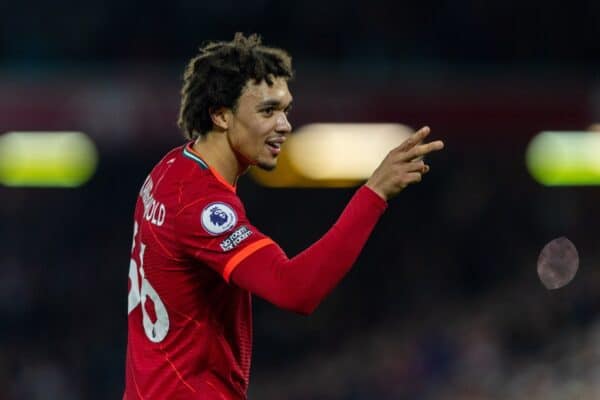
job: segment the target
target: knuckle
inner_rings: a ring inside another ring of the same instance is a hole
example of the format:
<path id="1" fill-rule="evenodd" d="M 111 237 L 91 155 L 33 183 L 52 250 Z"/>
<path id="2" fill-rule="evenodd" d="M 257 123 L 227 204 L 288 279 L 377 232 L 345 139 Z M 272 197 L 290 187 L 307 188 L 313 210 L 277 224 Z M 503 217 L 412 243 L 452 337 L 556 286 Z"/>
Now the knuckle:
<path id="1" fill-rule="evenodd" d="M 396 175 L 400 175 L 402 174 L 404 169 L 402 164 L 396 164 L 398 163 L 394 164 L 391 167 L 392 172 Z"/>

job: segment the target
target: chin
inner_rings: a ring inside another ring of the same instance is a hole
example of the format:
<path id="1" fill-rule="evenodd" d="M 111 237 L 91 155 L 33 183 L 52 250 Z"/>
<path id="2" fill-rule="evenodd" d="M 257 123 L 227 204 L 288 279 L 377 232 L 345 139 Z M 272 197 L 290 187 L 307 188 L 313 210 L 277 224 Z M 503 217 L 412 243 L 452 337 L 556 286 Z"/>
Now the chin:
<path id="1" fill-rule="evenodd" d="M 277 164 L 276 161 L 268 163 L 264 162 L 259 162 L 255 165 L 259 168 L 266 171 L 271 171 L 275 169 Z"/>

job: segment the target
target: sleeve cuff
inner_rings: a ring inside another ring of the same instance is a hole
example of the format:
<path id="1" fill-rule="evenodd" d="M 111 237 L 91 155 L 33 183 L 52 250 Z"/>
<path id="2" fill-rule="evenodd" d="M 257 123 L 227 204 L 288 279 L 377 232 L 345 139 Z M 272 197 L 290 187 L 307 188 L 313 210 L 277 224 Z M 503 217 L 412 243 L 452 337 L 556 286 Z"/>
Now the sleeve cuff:
<path id="1" fill-rule="evenodd" d="M 365 185 L 364 185 L 356 192 L 356 196 L 359 196 L 365 200 L 370 205 L 378 210 L 382 213 L 387 209 L 387 202 L 376 193 L 372 189 Z"/>

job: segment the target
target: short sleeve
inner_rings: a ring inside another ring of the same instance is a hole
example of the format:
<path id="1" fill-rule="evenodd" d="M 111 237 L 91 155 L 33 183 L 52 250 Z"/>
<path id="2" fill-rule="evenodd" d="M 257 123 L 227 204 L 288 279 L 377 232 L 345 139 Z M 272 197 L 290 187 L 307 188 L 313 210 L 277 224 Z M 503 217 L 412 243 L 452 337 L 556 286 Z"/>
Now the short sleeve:
<path id="1" fill-rule="evenodd" d="M 218 195 L 197 199 L 183 205 L 178 212 L 175 219 L 177 239 L 185 255 L 193 258 L 205 264 L 217 272 L 228 282 L 233 271 L 243 260 L 258 250 L 274 243 L 271 239 L 262 233 L 248 221 L 244 208 L 239 198 L 233 193 L 223 193 Z"/>

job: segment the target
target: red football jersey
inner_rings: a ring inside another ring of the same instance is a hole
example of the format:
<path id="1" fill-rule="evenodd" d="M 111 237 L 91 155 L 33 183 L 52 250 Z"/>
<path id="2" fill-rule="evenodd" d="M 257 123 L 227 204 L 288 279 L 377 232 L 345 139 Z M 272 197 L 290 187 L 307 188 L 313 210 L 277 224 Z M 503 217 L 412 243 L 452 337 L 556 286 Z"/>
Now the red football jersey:
<path id="1" fill-rule="evenodd" d="M 128 400 L 177 399 L 245 399 L 249 378 L 252 338 L 251 296 L 249 292 L 229 283 L 230 274 L 244 259 L 259 249 L 274 243 L 248 222 L 244 208 L 233 187 L 226 182 L 194 152 L 190 144 L 171 151 L 157 164 L 143 184 L 136 204 L 133 242 L 129 273 L 128 316 L 128 341 L 126 361 L 126 385 L 124 398 Z"/>

